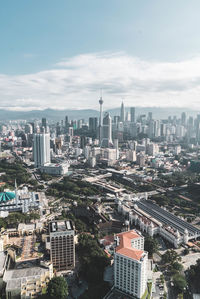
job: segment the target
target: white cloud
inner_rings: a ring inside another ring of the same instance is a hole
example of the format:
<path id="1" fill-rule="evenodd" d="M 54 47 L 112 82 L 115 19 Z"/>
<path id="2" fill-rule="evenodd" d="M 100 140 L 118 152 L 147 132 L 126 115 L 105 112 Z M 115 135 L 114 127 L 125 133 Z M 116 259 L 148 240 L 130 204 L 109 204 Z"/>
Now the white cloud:
<path id="1" fill-rule="evenodd" d="M 154 61 L 148 62 L 121 52 L 119 53 L 101 53 L 85 54 L 66 59 L 58 63 L 50 70 L 40 72 L 32 74 L 24 75 L 11 76 L 0 74 L 0 107 L 20 110 L 51 108 L 62 109 L 66 108 L 71 109 L 77 109 L 98 108 L 98 99 L 101 88 L 103 91 L 103 95 L 105 107 L 108 108 L 119 106 L 122 98 L 124 99 L 126 106 L 160 106 L 165 107 L 170 106 L 195 108 L 200 109 L 200 56 L 189 60 L 177 62 L 158 62 Z"/>

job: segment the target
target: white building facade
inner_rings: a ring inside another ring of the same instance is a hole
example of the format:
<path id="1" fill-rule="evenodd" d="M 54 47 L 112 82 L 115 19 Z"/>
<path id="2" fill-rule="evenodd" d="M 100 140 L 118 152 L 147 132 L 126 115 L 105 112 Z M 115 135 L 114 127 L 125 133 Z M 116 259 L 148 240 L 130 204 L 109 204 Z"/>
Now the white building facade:
<path id="1" fill-rule="evenodd" d="M 131 231 L 121 233 L 116 236 L 117 245 L 114 256 L 114 287 L 119 290 L 137 298 L 141 298 L 144 294 L 146 290 L 147 286 L 147 281 L 148 273 L 147 275 L 148 267 L 148 252 L 144 251 L 144 237 L 132 229 Z"/>
<path id="2" fill-rule="evenodd" d="M 42 134 L 34 134 L 34 135 L 33 154 L 35 166 L 37 168 L 47 163 L 50 163 L 50 135 L 45 133 Z"/>

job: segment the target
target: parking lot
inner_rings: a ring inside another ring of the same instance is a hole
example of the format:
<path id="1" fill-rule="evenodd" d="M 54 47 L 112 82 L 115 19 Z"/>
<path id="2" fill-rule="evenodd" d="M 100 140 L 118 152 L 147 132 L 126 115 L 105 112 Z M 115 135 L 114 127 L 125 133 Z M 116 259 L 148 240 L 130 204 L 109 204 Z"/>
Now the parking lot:
<path id="1" fill-rule="evenodd" d="M 159 299 L 163 296 L 166 289 L 166 287 L 165 282 L 163 285 L 161 281 L 160 282 L 160 277 L 162 274 L 163 273 L 159 271 L 154 273 L 153 274 L 153 287 L 152 291 L 153 295 L 153 298 L 158 299 Z"/>

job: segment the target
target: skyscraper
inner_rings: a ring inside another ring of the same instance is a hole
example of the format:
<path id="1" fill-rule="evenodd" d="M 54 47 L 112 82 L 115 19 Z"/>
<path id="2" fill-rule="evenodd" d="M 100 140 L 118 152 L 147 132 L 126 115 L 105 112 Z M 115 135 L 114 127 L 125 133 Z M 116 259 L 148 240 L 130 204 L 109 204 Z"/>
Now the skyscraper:
<path id="1" fill-rule="evenodd" d="M 135 107 L 131 107 L 130 110 L 131 118 L 131 122 L 134 123 L 135 123 Z"/>
<path id="2" fill-rule="evenodd" d="M 62 220 L 64 221 L 57 221 L 51 222 L 49 225 L 50 243 L 50 254 L 51 262 L 53 263 L 53 267 L 60 271 L 61 270 L 69 270 L 74 268 L 75 266 L 75 251 L 74 234 L 75 236 L 73 225 L 71 221 L 67 220 Z"/>
<path id="3" fill-rule="evenodd" d="M 101 146 L 102 138 L 102 131 L 103 117 L 103 102 L 102 95 L 99 100 L 100 107 L 100 111 L 99 126 L 99 142 Z"/>
<path id="4" fill-rule="evenodd" d="M 186 124 L 186 113 L 184 112 L 182 112 L 181 117 L 181 125 L 185 126 Z"/>
<path id="5" fill-rule="evenodd" d="M 42 166 L 47 163 L 50 163 L 50 138 L 49 134 L 44 133 L 42 134 L 34 134 L 34 138 L 33 151 L 34 161 L 35 167 L 39 167 Z"/>
<path id="6" fill-rule="evenodd" d="M 112 145 L 112 119 L 109 113 L 106 113 L 103 119 L 103 125 L 102 129 L 103 128 L 102 132 L 103 134 L 102 133 L 101 146 L 104 147 L 108 147 Z"/>
<path id="7" fill-rule="evenodd" d="M 125 120 L 125 109 L 123 101 L 122 100 L 120 114 L 120 118 L 121 122 L 123 122 L 124 124 Z"/>
<path id="8" fill-rule="evenodd" d="M 68 116 L 65 116 L 65 133 L 68 133 L 69 125 L 69 121 Z"/>
<path id="9" fill-rule="evenodd" d="M 47 125 L 47 121 L 46 118 L 42 118 L 42 128 L 43 126 L 46 130 Z"/>
<path id="10" fill-rule="evenodd" d="M 94 132 L 96 133 L 97 131 L 98 121 L 97 117 L 90 117 L 89 120 L 89 131 Z"/>

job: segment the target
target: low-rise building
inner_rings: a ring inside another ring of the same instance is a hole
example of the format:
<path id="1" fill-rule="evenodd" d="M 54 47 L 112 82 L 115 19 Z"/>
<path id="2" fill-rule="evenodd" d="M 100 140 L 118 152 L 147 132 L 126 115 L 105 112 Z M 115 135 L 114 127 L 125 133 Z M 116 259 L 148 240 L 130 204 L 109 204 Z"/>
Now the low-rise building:
<path id="1" fill-rule="evenodd" d="M 53 276 L 53 267 L 51 263 L 41 262 L 40 266 L 28 268 L 8 270 L 4 272 L 3 280 L 6 284 L 6 299 L 12 299 L 19 298 L 23 299 L 34 298 L 42 293 L 42 289 L 46 288 L 48 283 Z"/>

